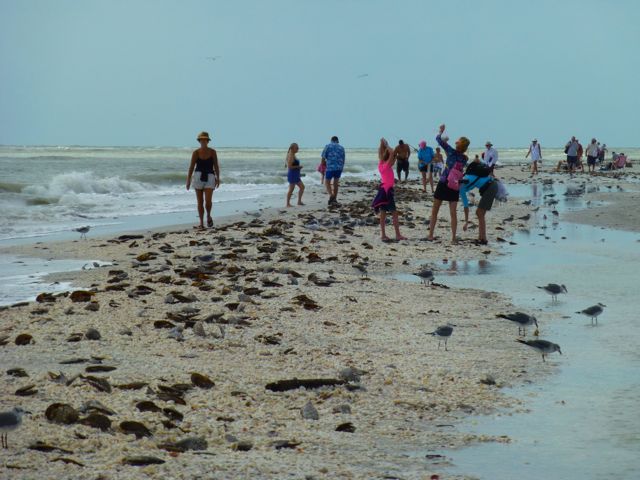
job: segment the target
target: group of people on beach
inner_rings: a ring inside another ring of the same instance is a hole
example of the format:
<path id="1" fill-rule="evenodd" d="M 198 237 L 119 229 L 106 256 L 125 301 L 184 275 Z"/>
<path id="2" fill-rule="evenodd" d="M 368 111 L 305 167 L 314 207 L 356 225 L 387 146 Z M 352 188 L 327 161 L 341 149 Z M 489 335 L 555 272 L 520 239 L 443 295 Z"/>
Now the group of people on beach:
<path id="1" fill-rule="evenodd" d="M 587 172 L 591 174 L 596 173 L 596 165 L 603 171 L 614 170 L 624 168 L 628 165 L 628 159 L 624 153 L 620 153 L 612 152 L 612 158 L 610 162 L 606 162 L 606 154 L 608 151 L 606 144 L 602 144 L 594 137 L 585 149 L 578 139 L 573 135 L 570 140 L 565 144 L 564 151 L 566 155 L 566 160 L 559 161 L 555 170 L 557 172 L 565 171 L 571 174 L 575 173 L 579 170 L 585 172 L 583 159 L 586 154 Z"/>
<path id="2" fill-rule="evenodd" d="M 479 244 L 487 244 L 485 215 L 491 208 L 498 192 L 498 183 L 494 176 L 494 168 L 497 161 L 497 153 L 489 141 L 486 145 L 487 149 L 481 159 L 477 156 L 464 173 L 468 160 L 466 153 L 470 143 L 469 138 L 461 137 L 455 142 L 455 148 L 449 145 L 444 123 L 435 139 L 439 146 L 434 151 L 424 139 L 419 143 L 418 156 L 418 168 L 422 175 L 422 188 L 426 192 L 426 181 L 430 182 L 434 198 L 427 240 L 433 241 L 439 210 L 443 202 L 448 202 L 451 217 L 452 243 L 456 242 L 458 200 L 462 197 L 465 215 L 464 231 L 469 225 L 469 204 L 467 194 L 474 188 L 479 188 L 481 198 L 476 210 L 479 223 Z M 382 241 L 391 240 L 386 234 L 386 217 L 391 214 L 396 240 L 406 240 L 400 231 L 398 212 L 395 204 L 394 187 L 395 183 L 394 166 L 400 182 L 403 171 L 407 181 L 411 146 L 400 140 L 395 148 L 391 147 L 385 138 L 381 138 L 378 149 L 378 167 L 381 183 L 371 206 L 379 216 Z M 210 137 L 204 130 L 196 137 L 201 146 L 193 152 L 188 172 L 186 186 L 188 191 L 192 186 L 196 193 L 197 207 L 200 223 L 194 228 L 205 229 L 205 211 L 207 227 L 212 227 L 213 221 L 211 214 L 213 190 L 220 186 L 220 171 L 216 150 L 209 147 Z M 318 168 L 329 197 L 328 205 L 337 205 L 339 181 L 343 172 L 346 154 L 337 136 L 333 136 L 322 152 Z M 298 143 L 292 143 L 287 152 L 286 158 L 288 189 L 286 196 L 286 206 L 291 207 L 291 200 L 294 190 L 298 187 L 298 205 L 304 205 L 302 199 L 305 187 L 301 179 L 302 165 L 296 155 L 299 150 Z M 433 177 L 437 178 L 437 187 L 433 187 Z M 446 161 L 442 155 L 441 150 L 446 153 Z"/>

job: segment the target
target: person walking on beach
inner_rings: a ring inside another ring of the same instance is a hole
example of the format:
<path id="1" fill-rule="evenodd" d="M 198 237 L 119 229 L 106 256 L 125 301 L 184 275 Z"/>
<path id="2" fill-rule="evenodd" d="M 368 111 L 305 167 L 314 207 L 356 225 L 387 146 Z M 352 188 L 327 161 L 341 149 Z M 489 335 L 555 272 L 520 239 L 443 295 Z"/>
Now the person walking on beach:
<path id="1" fill-rule="evenodd" d="M 422 180 L 423 192 L 426 192 L 427 176 L 428 174 L 428 179 L 431 186 L 432 194 L 434 189 L 433 182 L 432 172 L 431 167 L 431 163 L 433 159 L 435 154 L 433 149 L 429 146 L 427 146 L 427 142 L 423 140 L 419 142 L 418 159 L 418 168 L 422 176 Z"/>
<path id="2" fill-rule="evenodd" d="M 443 138 L 443 133 L 446 127 L 443 123 L 439 128 L 439 133 L 436 138 L 437 142 L 447 154 L 446 166 L 439 180 L 435 191 L 427 240 L 433 242 L 437 218 L 440 207 L 443 201 L 447 201 L 449 203 L 452 237 L 452 243 L 457 243 L 456 235 L 457 229 L 457 205 L 459 198 L 459 181 L 463 175 L 463 170 L 469 158 L 465 155 L 470 143 L 469 138 L 461 137 L 455 142 L 455 148 L 451 147 L 447 142 L 449 137 Z"/>
<path id="3" fill-rule="evenodd" d="M 599 153 L 599 149 L 596 138 L 592 138 L 591 143 L 587 147 L 586 151 L 587 157 L 587 164 L 589 173 L 595 173 L 595 167 L 596 163 Z"/>
<path id="4" fill-rule="evenodd" d="M 322 161 L 326 166 L 325 179 L 325 185 L 330 197 L 328 203 L 330 205 L 337 204 L 337 197 L 339 185 L 339 181 L 344 167 L 345 159 L 345 149 L 339 144 L 339 140 L 337 136 L 333 136 L 330 143 L 325 146 L 321 155 Z"/>
<path id="5" fill-rule="evenodd" d="M 304 184 L 301 180 L 301 171 L 302 167 L 299 160 L 297 159 L 296 154 L 299 150 L 298 143 L 292 143 L 288 150 L 286 159 L 288 170 L 287 177 L 289 186 L 286 198 L 286 207 L 292 207 L 290 201 L 295 187 L 298 186 L 298 200 L 297 205 L 304 205 L 302 202 L 302 198 L 305 188 Z"/>
<path id="6" fill-rule="evenodd" d="M 393 170 L 393 166 L 397 157 L 397 152 L 390 148 L 386 139 L 381 138 L 378 150 L 378 169 L 381 179 L 381 184 L 378 190 L 377 194 L 372 203 L 372 207 L 379 216 L 379 220 L 381 233 L 381 241 L 390 241 L 385 232 L 386 222 L 386 217 L 388 213 L 392 213 L 392 221 L 395 231 L 397 241 L 407 239 L 401 235 L 399 226 L 398 213 L 396 209 L 394 194 L 394 186 L 395 180 Z"/>
<path id="7" fill-rule="evenodd" d="M 498 154 L 497 149 L 493 148 L 493 144 L 488 140 L 485 145 L 486 149 L 482 156 L 482 162 L 489 167 L 492 175 L 494 174 L 494 170 L 496 165 L 498 161 Z"/>
<path id="8" fill-rule="evenodd" d="M 537 140 L 538 139 L 533 139 L 528 151 L 525 157 L 525 159 L 531 156 L 531 172 L 532 176 L 538 174 L 538 162 L 542 161 L 541 147 Z"/>
<path id="9" fill-rule="evenodd" d="M 404 170 L 405 176 L 405 181 L 407 181 L 409 170 L 409 160 L 411 153 L 411 148 L 400 139 L 395 150 L 396 159 L 397 163 L 396 166 L 396 170 L 399 183 L 401 180 L 401 174 Z"/>
<path id="10" fill-rule="evenodd" d="M 565 146 L 565 152 L 567 156 L 567 165 L 570 173 L 574 173 L 578 160 L 578 152 L 579 144 L 573 135 L 571 139 Z"/>
<path id="11" fill-rule="evenodd" d="M 430 166 L 430 173 L 432 194 L 434 193 L 433 178 L 439 179 L 444 169 L 444 159 L 440 147 L 436 147 L 433 159 Z"/>
<path id="12" fill-rule="evenodd" d="M 207 225 L 209 228 L 213 226 L 213 220 L 211 215 L 212 207 L 212 198 L 213 190 L 219 187 L 220 183 L 220 177 L 218 160 L 216 150 L 207 146 L 210 141 L 209 134 L 204 131 L 198 134 L 197 139 L 201 147 L 193 151 L 186 183 L 186 189 L 194 188 L 196 194 L 198 215 L 199 215 L 199 225 L 193 228 L 204 229 L 204 212 L 206 207 L 207 217 Z"/>
<path id="13" fill-rule="evenodd" d="M 577 151 L 578 159 L 577 166 L 583 173 L 584 171 L 584 165 L 582 159 L 584 154 L 584 150 L 582 145 L 578 139 L 576 139 L 576 140 L 578 144 L 578 153 Z"/>
<path id="14" fill-rule="evenodd" d="M 475 188 L 479 189 L 481 197 L 476 209 L 476 215 L 478 219 L 479 235 L 476 244 L 485 246 L 488 242 L 486 228 L 486 212 L 490 210 L 498 193 L 498 181 L 493 178 L 489 173 L 489 171 L 481 168 L 473 168 L 477 165 L 470 164 L 461 182 L 460 195 L 463 203 L 465 220 L 463 227 L 463 231 L 467 231 L 469 220 L 469 201 L 467 196 L 468 192 Z"/>
<path id="15" fill-rule="evenodd" d="M 598 162 L 601 166 L 605 164 L 604 163 L 607 150 L 608 151 L 606 147 L 606 144 L 602 144 L 598 151 Z"/>

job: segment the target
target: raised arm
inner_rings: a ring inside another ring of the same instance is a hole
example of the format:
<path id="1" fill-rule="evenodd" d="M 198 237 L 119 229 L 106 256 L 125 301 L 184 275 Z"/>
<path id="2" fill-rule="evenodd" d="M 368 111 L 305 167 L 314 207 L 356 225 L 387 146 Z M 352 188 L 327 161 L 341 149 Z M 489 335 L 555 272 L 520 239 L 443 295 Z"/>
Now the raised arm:
<path id="1" fill-rule="evenodd" d="M 439 128 L 439 133 L 436 137 L 436 139 L 437 143 L 442 147 L 447 154 L 448 155 L 453 154 L 454 150 L 447 142 L 443 141 L 441 137 L 446 127 L 445 124 L 441 124 Z"/>

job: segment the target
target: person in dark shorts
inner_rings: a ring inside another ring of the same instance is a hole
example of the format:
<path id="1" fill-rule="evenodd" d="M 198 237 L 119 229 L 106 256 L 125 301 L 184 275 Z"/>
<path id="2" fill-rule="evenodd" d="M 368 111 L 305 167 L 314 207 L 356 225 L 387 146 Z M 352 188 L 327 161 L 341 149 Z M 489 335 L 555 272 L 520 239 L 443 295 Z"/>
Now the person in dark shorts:
<path id="1" fill-rule="evenodd" d="M 386 214 L 392 214 L 392 220 L 396 235 L 396 240 L 406 240 L 406 237 L 401 235 L 399 225 L 398 214 L 395 203 L 394 190 L 395 179 L 393 173 L 393 167 L 396 157 L 394 150 L 390 148 L 386 140 L 381 138 L 378 152 L 378 169 L 381 179 L 381 184 L 375 197 L 372 203 L 372 207 L 376 213 L 380 215 L 380 223 L 381 237 L 382 241 L 390 241 L 385 232 L 386 222 Z"/>
<path id="2" fill-rule="evenodd" d="M 405 174 L 405 181 L 407 180 L 409 171 L 409 160 L 411 153 L 411 148 L 400 139 L 396 148 L 395 147 L 396 165 L 396 169 L 398 181 L 401 181 L 401 173 L 404 172 Z"/>
<path id="3" fill-rule="evenodd" d="M 481 177 L 474 175 L 466 174 L 461 182 L 460 195 L 464 208 L 465 222 L 463 227 L 463 231 L 467 231 L 469 220 L 469 202 L 467 194 L 474 188 L 478 188 L 480 192 L 481 197 L 476 209 L 479 225 L 479 235 L 476 243 L 480 245 L 485 245 L 488 243 L 486 229 L 486 223 L 485 216 L 487 211 L 491 210 L 494 201 L 498 193 L 498 181 L 491 176 Z"/>
<path id="4" fill-rule="evenodd" d="M 304 205 L 302 198 L 305 188 L 304 184 L 301 179 L 301 172 L 302 166 L 295 154 L 299 151 L 299 147 L 297 143 L 292 143 L 287 151 L 286 162 L 288 170 L 287 174 L 287 178 L 289 186 L 286 197 L 286 207 L 292 207 L 290 201 L 294 190 L 297 185 L 298 188 L 298 205 Z"/>
<path id="5" fill-rule="evenodd" d="M 565 152 L 567 156 L 567 163 L 570 174 L 574 172 L 578 164 L 578 156 L 579 144 L 574 135 L 569 142 L 565 146 Z"/>
<path id="6" fill-rule="evenodd" d="M 459 190 L 452 188 L 448 185 L 448 178 L 451 171 L 456 170 L 462 171 L 468 160 L 466 153 L 470 143 L 469 138 L 461 137 L 455 142 L 455 149 L 448 144 L 448 137 L 442 136 L 446 127 L 443 123 L 440 127 L 440 132 L 435 139 L 438 143 L 447 154 L 444 171 L 440 177 L 434 194 L 434 198 L 427 240 L 434 241 L 434 233 L 440 206 L 445 201 L 449 202 L 452 237 L 452 243 L 457 243 L 456 235 L 457 229 L 457 205 L 459 198 Z"/>

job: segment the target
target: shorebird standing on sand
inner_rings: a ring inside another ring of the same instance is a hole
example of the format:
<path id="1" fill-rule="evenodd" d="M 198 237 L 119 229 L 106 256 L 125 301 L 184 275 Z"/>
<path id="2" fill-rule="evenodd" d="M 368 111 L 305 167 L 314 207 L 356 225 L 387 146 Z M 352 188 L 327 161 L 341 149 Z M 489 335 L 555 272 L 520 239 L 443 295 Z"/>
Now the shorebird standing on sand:
<path id="1" fill-rule="evenodd" d="M 557 301 L 557 297 L 559 294 L 568 293 L 566 286 L 562 284 L 558 285 L 558 284 L 549 283 L 548 285 L 544 286 L 540 286 L 536 287 L 543 290 L 547 293 L 551 295 L 553 301 Z"/>
<path id="2" fill-rule="evenodd" d="M 440 348 L 440 344 L 442 339 L 444 339 L 445 351 L 447 351 L 447 342 L 449 338 L 452 334 L 454 325 L 450 324 L 438 327 L 434 332 L 430 332 L 429 335 L 438 336 L 438 349 Z"/>
<path id="3" fill-rule="evenodd" d="M 545 362 L 545 355 L 553 353 L 557 351 L 562 355 L 562 353 L 559 345 L 545 340 L 532 340 L 524 341 L 526 340 L 517 339 L 516 341 L 520 343 L 524 344 L 538 351 L 542 356 L 543 362 Z"/>
<path id="4" fill-rule="evenodd" d="M 432 270 L 424 268 L 419 271 L 420 272 L 413 274 L 420 278 L 422 283 L 425 285 L 429 284 L 429 285 L 433 282 L 434 278 L 434 274 Z"/>
<path id="5" fill-rule="evenodd" d="M 15 408 L 9 411 L 4 412 L 0 412 L 0 433 L 1 444 L 2 448 L 8 448 L 8 443 L 7 438 L 8 432 L 17 429 L 21 425 L 22 421 L 22 415 L 25 413 L 31 413 L 26 411 L 19 407 L 15 407 Z"/>
<path id="6" fill-rule="evenodd" d="M 84 227 L 80 227 L 73 230 L 80 233 L 81 233 L 80 239 L 81 238 L 87 238 L 86 235 L 90 230 L 91 227 L 89 226 L 82 226 Z"/>
<path id="7" fill-rule="evenodd" d="M 538 324 L 535 317 L 521 312 L 516 312 L 509 314 L 500 314 L 496 315 L 497 318 L 501 318 L 506 319 L 518 324 L 518 334 L 523 334 L 521 335 L 526 336 L 526 327 L 534 325 L 538 328 Z"/>
<path id="8" fill-rule="evenodd" d="M 582 314 L 590 318 L 593 325 L 595 319 L 596 326 L 598 322 L 598 316 L 603 313 L 605 305 L 601 303 L 599 303 L 580 311 L 575 312 L 581 314 Z"/>

